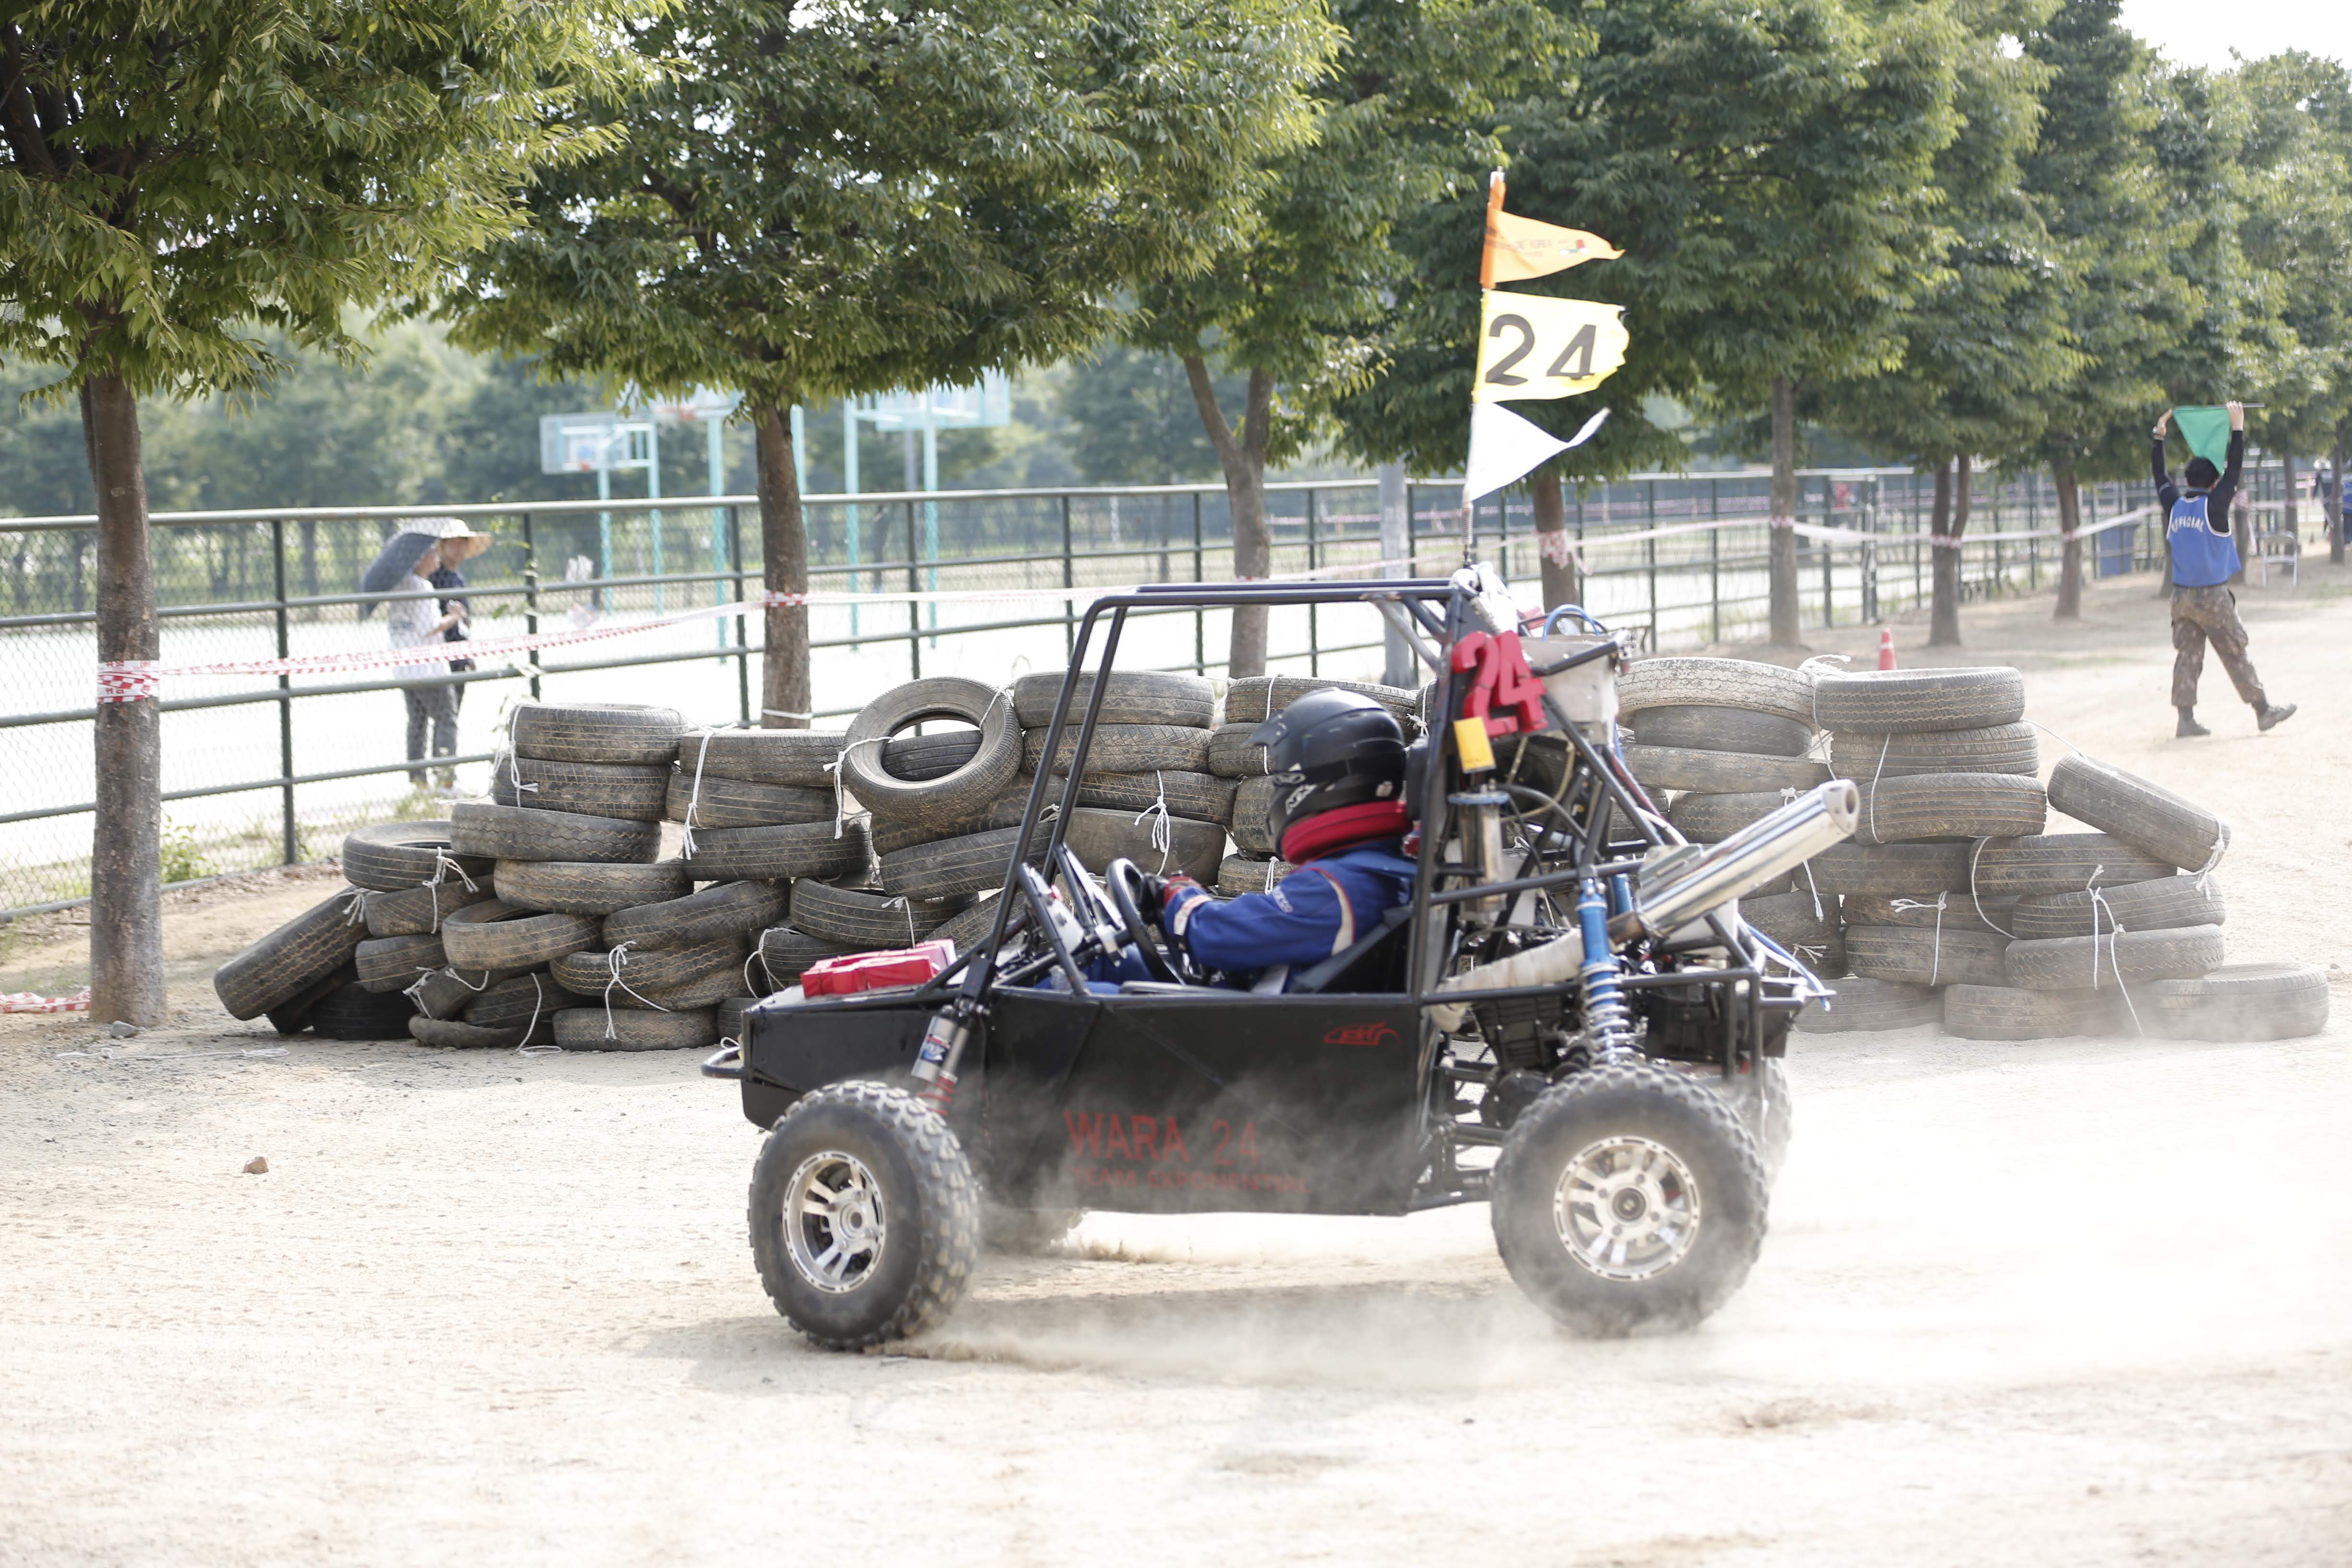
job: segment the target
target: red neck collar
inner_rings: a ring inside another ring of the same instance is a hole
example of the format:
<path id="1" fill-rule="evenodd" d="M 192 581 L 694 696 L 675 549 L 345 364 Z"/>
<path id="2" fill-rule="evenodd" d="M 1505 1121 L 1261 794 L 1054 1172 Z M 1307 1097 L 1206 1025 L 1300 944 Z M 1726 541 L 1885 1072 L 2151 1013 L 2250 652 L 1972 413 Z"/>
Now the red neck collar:
<path id="1" fill-rule="evenodd" d="M 1281 840 L 1281 858 L 1294 866 L 1364 843 L 1401 837 L 1412 825 L 1408 808 L 1402 800 L 1364 802 L 1319 814 L 1290 827 Z"/>

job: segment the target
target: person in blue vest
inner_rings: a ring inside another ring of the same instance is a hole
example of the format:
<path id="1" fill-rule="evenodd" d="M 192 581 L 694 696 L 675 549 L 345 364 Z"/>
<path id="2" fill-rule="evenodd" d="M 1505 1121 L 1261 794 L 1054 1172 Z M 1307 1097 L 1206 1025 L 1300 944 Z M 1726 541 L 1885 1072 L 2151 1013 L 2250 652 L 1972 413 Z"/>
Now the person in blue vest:
<path id="1" fill-rule="evenodd" d="M 2176 657 L 2170 698 L 2179 713 L 2177 738 L 2199 737 L 2211 733 L 2193 715 L 2207 644 L 2210 640 L 2242 699 L 2253 709 L 2260 731 L 2269 731 L 2296 711 L 2295 705 L 2272 706 L 2247 653 L 2248 637 L 2227 583 L 2242 569 L 2231 532 L 2231 516 L 2241 475 L 2244 444 L 2242 404 L 2227 404 L 2231 430 L 2224 468 L 2219 471 L 2206 457 L 2193 457 L 2182 470 L 2184 488 L 2175 487 L 2165 463 L 2165 438 L 2170 410 L 2155 426 L 2152 467 L 2159 503 L 2167 516 L 2173 585 L 2171 627 Z"/>
<path id="2" fill-rule="evenodd" d="M 1406 796 L 1407 749 L 1399 721 L 1365 694 L 1336 689 L 1307 693 L 1258 727 L 1249 740 L 1267 749 L 1267 767 L 1277 786 L 1268 824 L 1291 872 L 1270 890 L 1219 900 L 1183 875 L 1144 879 L 1142 910 L 1201 968 L 1226 986 L 1271 992 L 1287 989 L 1298 974 L 1379 931 L 1384 916 L 1410 900 L 1417 868 L 1402 846 L 1412 826 Z M 1104 981 L 1147 977 L 1132 950 L 1115 960 L 1097 962 L 1094 978 Z"/>

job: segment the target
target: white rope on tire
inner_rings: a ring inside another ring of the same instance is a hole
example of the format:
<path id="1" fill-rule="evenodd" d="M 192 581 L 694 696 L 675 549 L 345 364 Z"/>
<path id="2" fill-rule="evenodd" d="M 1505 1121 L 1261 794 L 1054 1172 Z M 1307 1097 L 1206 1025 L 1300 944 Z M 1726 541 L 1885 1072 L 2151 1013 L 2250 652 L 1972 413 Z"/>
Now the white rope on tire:
<path id="1" fill-rule="evenodd" d="M 369 889 L 354 888 L 350 889 L 345 921 L 346 926 L 364 923 Z"/>
<path id="2" fill-rule="evenodd" d="M 1988 837 L 1976 839 L 1971 850 L 1969 866 L 1969 892 L 1972 904 L 1979 918 L 1988 928 L 2014 940 L 2014 931 L 2000 926 L 1991 921 L 1983 910 L 1978 889 L 1978 863 L 1983 848 L 1991 840 Z"/>
<path id="3" fill-rule="evenodd" d="M 1900 898 L 1890 900 L 1889 909 L 1895 911 L 1932 908 L 1936 912 L 1931 956 L 1931 974 L 1927 984 L 1932 987 L 1937 984 L 1940 972 L 1940 929 L 1948 897 L 1948 891 L 1940 892 L 1932 905 L 1920 900 Z"/>
<path id="4" fill-rule="evenodd" d="M 564 1047 L 551 1040 L 535 1046 L 530 1043 L 544 1001 L 543 990 L 539 974 L 535 971 L 530 977 L 533 981 L 535 996 L 533 1009 L 521 1038 L 517 1047 L 517 1054 L 525 1057 L 536 1057 L 553 1054 L 565 1054 Z"/>
<path id="5" fill-rule="evenodd" d="M 2120 967 L 2119 939 L 2125 930 L 2116 919 L 2103 889 L 2096 885 L 2105 869 L 2102 865 L 2095 868 L 2085 887 L 2091 900 L 2093 919 L 2091 965 L 2091 987 L 2095 993 L 2100 988 L 2098 967 L 2101 916 L 2103 911 L 2111 929 L 2109 940 L 2109 963 L 2137 1035 L 2145 1037 L 2146 1031 L 2127 988 Z"/>
<path id="6" fill-rule="evenodd" d="M 702 732 L 691 789 L 683 821 L 682 853 L 684 858 L 690 860 L 695 853 L 695 830 L 699 791 L 708 748 L 713 731 L 706 728 Z"/>
<path id="7" fill-rule="evenodd" d="M 609 977 L 602 994 L 606 1026 L 604 1038 L 607 1040 L 617 1039 L 617 1034 L 611 999 L 613 990 L 616 987 L 651 1009 L 667 1013 L 672 1009 L 652 1002 L 628 985 L 622 976 L 631 942 L 623 942 L 606 954 Z"/>
<path id="8" fill-rule="evenodd" d="M 1170 813 L 1165 795 L 1164 773 L 1154 769 L 1156 798 L 1132 819 L 1137 825 L 1150 819 L 1150 843 L 1159 852 L 1160 860 L 1154 875 L 1164 874 L 1172 850 L 1172 836 Z"/>

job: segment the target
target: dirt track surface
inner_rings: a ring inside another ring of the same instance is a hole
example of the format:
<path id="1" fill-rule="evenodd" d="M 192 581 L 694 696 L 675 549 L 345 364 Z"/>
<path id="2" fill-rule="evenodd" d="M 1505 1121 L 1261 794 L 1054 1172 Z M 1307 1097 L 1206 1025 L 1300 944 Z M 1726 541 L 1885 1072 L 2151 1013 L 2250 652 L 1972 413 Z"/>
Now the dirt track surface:
<path id="1" fill-rule="evenodd" d="M 758 1134 L 685 1058 L 477 1055 L 308 1041 L 282 1042 L 220 1016 L 202 982 L 211 963 L 323 891 L 315 882 L 189 901 L 169 918 L 181 1026 L 117 1044 L 74 1019 L 0 1019 L 0 1563 L 486 1563 L 1428 1560 L 1486 1548 L 1499 1561 L 1594 1564 L 2112 1563 L 2342 1563 L 2352 1552 L 2352 582 L 2320 569 L 2297 595 L 2242 594 L 2263 674 L 2299 717 L 2263 737 L 2208 668 L 2210 742 L 2170 742 L 2162 617 L 2141 584 L 2095 595 L 2087 628 L 2052 633 L 2044 600 L 1969 610 L 1969 658 L 2027 668 L 2032 716 L 2088 750 L 2223 808 L 2237 834 L 2224 867 L 2232 954 L 2336 964 L 2336 1020 L 2325 1037 L 2266 1046 L 2077 1040 L 2006 1047 L 1928 1031 L 1801 1038 L 1791 1058 L 1799 1129 L 1759 1267 L 1734 1302 L 1692 1337 L 1610 1344 L 1565 1339 L 1521 1299 L 1496 1262 L 1482 1208 L 1391 1221 L 1092 1218 L 1065 1257 L 994 1261 L 946 1331 L 900 1354 L 839 1357 L 807 1351 L 771 1311 L 750 1270 L 740 1206 Z M 0 961 L 0 991 L 73 981 L 74 932 L 52 926 Z"/>

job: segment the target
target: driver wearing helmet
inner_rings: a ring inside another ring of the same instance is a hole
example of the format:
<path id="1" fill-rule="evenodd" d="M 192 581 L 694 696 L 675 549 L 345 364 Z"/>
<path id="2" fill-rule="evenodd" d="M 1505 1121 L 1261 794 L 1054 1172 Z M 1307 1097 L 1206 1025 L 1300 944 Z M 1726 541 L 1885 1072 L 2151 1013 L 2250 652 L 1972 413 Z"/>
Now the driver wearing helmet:
<path id="1" fill-rule="evenodd" d="M 1144 879 L 1144 912 L 1203 970 L 1222 972 L 1232 984 L 1261 990 L 1285 989 L 1292 974 L 1340 952 L 1380 928 L 1384 915 L 1410 900 L 1417 868 L 1402 845 L 1412 824 L 1406 798 L 1407 756 L 1402 729 L 1389 710 L 1361 692 L 1327 689 L 1303 696 L 1258 727 L 1249 740 L 1266 748 L 1267 771 L 1276 783 L 1269 821 L 1282 858 L 1293 867 L 1279 887 L 1220 900 L 1184 876 Z"/>

